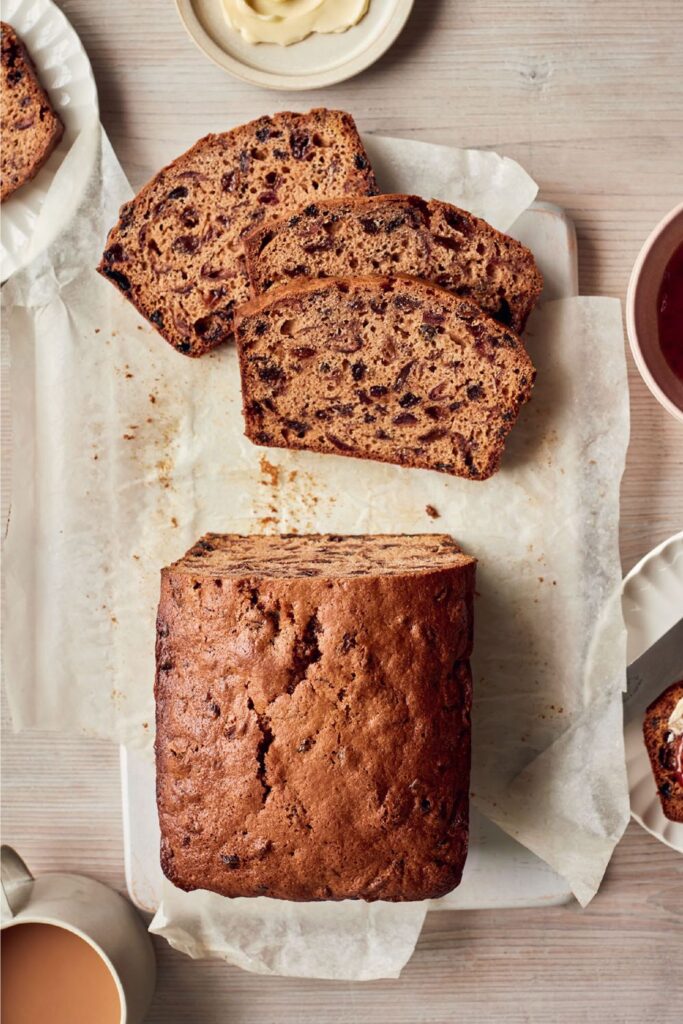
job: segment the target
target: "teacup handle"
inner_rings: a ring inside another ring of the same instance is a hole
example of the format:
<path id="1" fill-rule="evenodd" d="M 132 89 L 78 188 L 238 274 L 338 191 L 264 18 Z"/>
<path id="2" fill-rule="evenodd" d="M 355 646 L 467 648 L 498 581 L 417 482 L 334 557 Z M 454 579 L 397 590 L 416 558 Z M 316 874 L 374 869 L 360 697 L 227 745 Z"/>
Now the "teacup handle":
<path id="1" fill-rule="evenodd" d="M 14 849 L 6 844 L 0 848 L 0 909 L 3 922 L 14 917 L 28 901 L 34 878 L 22 859 Z"/>

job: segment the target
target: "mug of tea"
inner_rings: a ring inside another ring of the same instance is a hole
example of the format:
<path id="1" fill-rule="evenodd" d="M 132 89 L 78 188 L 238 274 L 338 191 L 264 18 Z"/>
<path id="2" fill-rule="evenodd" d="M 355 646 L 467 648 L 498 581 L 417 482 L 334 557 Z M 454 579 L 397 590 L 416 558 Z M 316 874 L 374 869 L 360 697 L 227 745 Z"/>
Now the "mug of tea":
<path id="1" fill-rule="evenodd" d="M 0 940 L 2 959 L 1 1016 L 3 1024 L 18 1022 L 47 1022 L 59 1024 L 142 1024 L 154 990 L 156 970 L 151 938 L 133 907 L 122 896 L 95 880 L 72 874 L 47 874 L 34 879 L 19 855 L 11 847 L 2 846 L 0 853 L 1 881 L 1 925 Z"/>

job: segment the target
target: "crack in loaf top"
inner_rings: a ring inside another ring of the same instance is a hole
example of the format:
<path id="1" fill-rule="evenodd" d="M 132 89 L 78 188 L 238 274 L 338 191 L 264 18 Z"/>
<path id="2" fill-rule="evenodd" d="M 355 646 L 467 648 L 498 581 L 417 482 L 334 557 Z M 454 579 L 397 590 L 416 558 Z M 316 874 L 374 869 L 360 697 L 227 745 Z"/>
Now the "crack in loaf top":
<path id="1" fill-rule="evenodd" d="M 343 111 L 318 109 L 305 114 L 283 112 L 259 119 L 225 133 L 208 135 L 161 171 L 130 202 L 123 205 L 117 225 L 111 230 L 98 270 L 115 285 L 178 351 L 196 357 L 227 340 L 233 332 L 233 309 L 248 298 L 249 290 L 243 252 L 243 237 L 267 216 L 282 215 L 321 196 L 373 195 L 379 189 L 352 117 Z"/>
<path id="2" fill-rule="evenodd" d="M 248 575 L 270 578 L 285 578 L 292 579 L 306 577 L 338 578 L 370 576 L 414 575 L 473 564 L 475 560 L 463 553 L 453 539 L 443 534 L 417 535 L 383 535 L 361 536 L 318 535 L 250 536 L 209 534 L 199 540 L 182 559 L 172 565 L 170 571 L 210 577 L 218 575 L 238 578 Z"/>

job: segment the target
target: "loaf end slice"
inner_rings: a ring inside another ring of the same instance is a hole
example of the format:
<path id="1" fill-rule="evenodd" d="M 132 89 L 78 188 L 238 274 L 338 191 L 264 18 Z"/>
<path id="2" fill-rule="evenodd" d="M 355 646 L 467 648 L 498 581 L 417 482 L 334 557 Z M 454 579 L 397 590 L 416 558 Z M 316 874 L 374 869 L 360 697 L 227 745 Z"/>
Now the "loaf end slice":
<path id="1" fill-rule="evenodd" d="M 25 183 L 34 178 L 62 138 L 64 128 L 37 76 L 36 70 L 25 46 L 9 24 L 2 22 L 0 26 L 1 35 L 0 120 L 2 139 L 0 162 L 0 203 L 4 201 Z"/>
<path id="2" fill-rule="evenodd" d="M 178 352 L 198 357 L 228 339 L 232 334 L 234 309 L 250 295 L 243 253 L 243 237 L 266 217 L 284 214 L 322 194 L 336 196 L 373 194 L 378 190 L 376 181 L 352 117 L 343 111 L 316 109 L 306 114 L 283 112 L 254 121 L 222 134 L 207 135 L 155 176 L 121 211 L 118 223 L 111 231 L 98 268 Z"/>
<path id="3" fill-rule="evenodd" d="M 209 534 L 182 559 L 163 571 L 157 624 L 156 733 L 157 790 L 163 872 L 184 890 L 207 889 L 230 897 L 263 895 L 287 900 L 417 900 L 440 897 L 460 882 L 468 845 L 472 619 L 475 564 L 448 536 L 326 536 L 244 537 Z"/>
<path id="4" fill-rule="evenodd" d="M 646 710 L 643 726 L 644 738 L 663 811 L 668 819 L 675 822 L 683 822 L 683 706 L 679 706 L 683 699 L 683 679 L 668 687 Z"/>
<path id="5" fill-rule="evenodd" d="M 531 251 L 522 244 L 469 213 L 444 202 L 407 195 L 382 195 L 374 197 L 324 199 L 297 210 L 292 216 L 264 222 L 245 238 L 245 255 L 253 295 L 257 295 L 300 278 L 403 273 L 431 281 L 461 297 L 470 299 L 501 323 L 521 332 L 541 293 L 543 281 Z"/>
<path id="6" fill-rule="evenodd" d="M 311 280 L 271 291 L 238 311 L 237 330 L 246 434 L 256 444 L 351 456 L 434 470 L 475 480 L 487 479 L 498 469 L 506 438 L 530 393 L 536 372 L 521 340 L 473 305 L 436 286 L 406 276 Z"/>

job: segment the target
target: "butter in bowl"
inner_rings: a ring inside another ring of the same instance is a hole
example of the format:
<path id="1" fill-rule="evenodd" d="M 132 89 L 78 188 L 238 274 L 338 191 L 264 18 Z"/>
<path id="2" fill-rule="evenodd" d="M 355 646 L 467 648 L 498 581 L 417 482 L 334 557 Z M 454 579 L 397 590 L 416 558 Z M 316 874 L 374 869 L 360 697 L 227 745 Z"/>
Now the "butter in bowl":
<path id="1" fill-rule="evenodd" d="M 208 58 L 238 79 L 269 89 L 296 91 L 327 87 L 354 76 L 372 65 L 390 48 L 404 28 L 415 0 L 176 0 L 176 6 L 182 22 L 191 39 Z"/>

